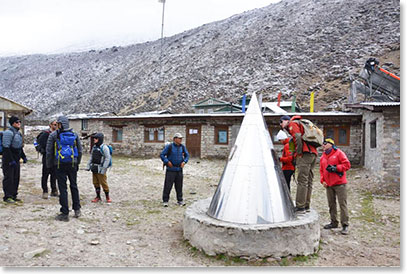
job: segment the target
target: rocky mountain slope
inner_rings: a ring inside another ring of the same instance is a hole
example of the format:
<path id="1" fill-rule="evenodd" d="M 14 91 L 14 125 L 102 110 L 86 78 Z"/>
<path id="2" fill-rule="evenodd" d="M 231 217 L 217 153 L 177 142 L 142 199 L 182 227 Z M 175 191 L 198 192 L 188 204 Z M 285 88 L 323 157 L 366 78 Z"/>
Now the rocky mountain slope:
<path id="1" fill-rule="evenodd" d="M 382 66 L 399 75 L 400 67 L 400 2 L 392 0 L 284 0 L 278 3 L 236 15 L 224 20 L 211 23 L 164 39 L 126 47 L 115 47 L 102 50 L 92 50 L 88 52 L 51 55 L 35 55 L 0 58 L 0 94 L 37 110 L 31 118 L 42 118 L 57 114 L 110 111 L 122 114 L 165 109 L 175 112 L 191 112 L 193 103 L 209 97 L 214 97 L 237 103 L 239 97 L 246 93 L 261 91 L 265 100 L 276 100 L 279 91 L 283 92 L 283 98 L 290 100 L 294 94 L 302 107 L 307 107 L 311 90 L 316 92 L 315 110 L 339 109 L 347 99 L 351 76 L 356 75 L 369 57 L 377 57 Z"/>

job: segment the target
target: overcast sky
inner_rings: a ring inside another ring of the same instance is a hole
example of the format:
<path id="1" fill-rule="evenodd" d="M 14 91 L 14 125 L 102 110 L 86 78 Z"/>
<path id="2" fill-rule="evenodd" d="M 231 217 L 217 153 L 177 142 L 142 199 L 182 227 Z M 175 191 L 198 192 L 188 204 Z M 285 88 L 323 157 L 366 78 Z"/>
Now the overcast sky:
<path id="1" fill-rule="evenodd" d="M 162 4 L 157 0 L 0 0 L 0 56 L 40 53 L 57 53 L 71 51 L 76 51 L 126 45 L 159 39 L 161 35 Z M 278 0 L 165 0 L 164 36 L 170 36 L 207 23 L 227 18 L 233 15 L 256 8 L 260 8 L 279 1 Z"/>

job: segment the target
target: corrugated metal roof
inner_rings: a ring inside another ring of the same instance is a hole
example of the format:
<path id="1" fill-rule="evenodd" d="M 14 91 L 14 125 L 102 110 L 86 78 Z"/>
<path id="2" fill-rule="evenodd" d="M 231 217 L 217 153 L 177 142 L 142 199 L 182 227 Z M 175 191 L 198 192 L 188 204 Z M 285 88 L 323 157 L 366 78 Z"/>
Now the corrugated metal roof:
<path id="1" fill-rule="evenodd" d="M 361 102 L 360 104 L 362 105 L 373 106 L 400 106 L 400 102 Z"/>
<path id="2" fill-rule="evenodd" d="M 69 120 L 84 119 L 93 119 L 97 118 L 102 119 L 132 119 L 155 118 L 170 118 L 193 117 L 197 118 L 202 117 L 214 117 L 212 118 L 219 117 L 240 117 L 244 116 L 244 113 L 224 113 L 214 114 L 216 113 L 206 114 L 187 113 L 185 114 L 173 114 L 151 115 L 144 115 L 146 114 L 139 115 L 117 116 L 97 116 L 90 114 L 87 116 L 72 115 L 68 115 Z M 297 113 L 286 113 L 285 115 L 293 116 L 298 115 L 310 117 L 315 116 L 315 117 L 324 116 L 361 116 L 361 114 L 349 112 L 317 112 L 313 113 L 307 112 L 299 112 Z M 269 113 L 262 113 L 266 117 L 279 117 L 283 114 Z"/>

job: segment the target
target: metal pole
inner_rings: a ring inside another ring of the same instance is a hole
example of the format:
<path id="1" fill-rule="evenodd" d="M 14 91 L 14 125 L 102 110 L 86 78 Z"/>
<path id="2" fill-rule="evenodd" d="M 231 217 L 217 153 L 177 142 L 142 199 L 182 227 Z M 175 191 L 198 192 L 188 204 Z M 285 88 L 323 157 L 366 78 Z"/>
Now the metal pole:
<path id="1" fill-rule="evenodd" d="M 159 80 L 159 86 L 157 91 L 158 95 L 158 104 L 157 109 L 158 111 L 161 107 L 160 98 L 160 94 L 159 90 L 162 85 L 162 64 L 163 46 L 163 39 L 164 21 L 165 4 L 165 0 L 159 0 L 159 2 L 163 4 L 162 15 L 162 20 L 160 44 L 160 54 L 159 61 L 160 65 Z"/>

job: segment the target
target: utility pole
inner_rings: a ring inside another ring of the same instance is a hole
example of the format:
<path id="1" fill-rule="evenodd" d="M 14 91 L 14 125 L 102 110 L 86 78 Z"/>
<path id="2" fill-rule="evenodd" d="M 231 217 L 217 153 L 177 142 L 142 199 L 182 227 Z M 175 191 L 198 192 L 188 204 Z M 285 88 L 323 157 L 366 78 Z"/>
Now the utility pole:
<path id="1" fill-rule="evenodd" d="M 160 54 L 159 61 L 160 65 L 159 80 L 159 84 L 157 92 L 158 94 L 158 103 L 157 110 L 159 111 L 161 107 L 160 99 L 160 95 L 159 91 L 161 86 L 162 88 L 162 63 L 163 45 L 163 40 L 164 22 L 164 18 L 165 4 L 166 0 L 157 0 L 160 1 L 158 2 L 163 4 L 162 13 L 162 20 L 161 29 L 160 48 Z"/>

